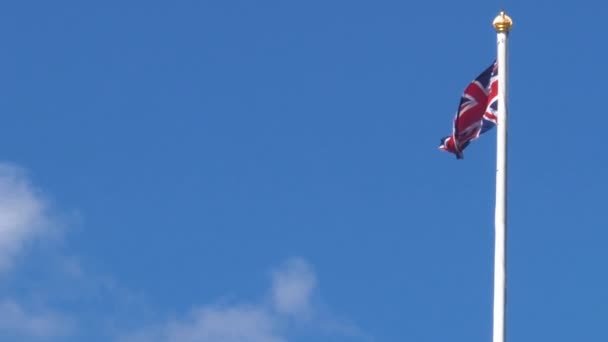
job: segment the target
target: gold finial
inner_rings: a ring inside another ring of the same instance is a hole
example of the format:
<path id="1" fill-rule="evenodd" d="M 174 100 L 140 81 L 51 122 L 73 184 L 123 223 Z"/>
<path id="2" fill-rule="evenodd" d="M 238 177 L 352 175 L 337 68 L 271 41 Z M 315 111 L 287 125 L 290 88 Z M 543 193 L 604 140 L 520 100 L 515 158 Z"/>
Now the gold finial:
<path id="1" fill-rule="evenodd" d="M 503 11 L 501 11 L 499 15 L 494 19 L 493 24 L 493 25 L 497 33 L 509 32 L 513 24 L 513 22 L 511 18 Z"/>

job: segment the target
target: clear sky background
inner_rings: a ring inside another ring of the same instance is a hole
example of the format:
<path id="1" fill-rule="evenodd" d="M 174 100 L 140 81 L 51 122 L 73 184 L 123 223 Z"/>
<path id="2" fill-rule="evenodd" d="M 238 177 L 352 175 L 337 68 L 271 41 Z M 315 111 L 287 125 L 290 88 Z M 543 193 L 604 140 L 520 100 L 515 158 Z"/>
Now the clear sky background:
<path id="1" fill-rule="evenodd" d="M 607 193 L 608 156 L 604 145 L 608 120 L 603 107 L 608 55 L 604 14 L 608 9 L 604 1 L 261 1 L 21 1 L 0 5 L 0 341 L 223 342 L 360 342 L 487 341 L 491 340 L 495 139 L 494 130 L 470 145 L 463 161 L 437 149 L 440 138 L 450 133 L 453 115 L 464 87 L 495 58 L 495 33 L 490 22 L 503 6 L 516 22 L 510 37 L 508 341 L 608 341 Z"/>

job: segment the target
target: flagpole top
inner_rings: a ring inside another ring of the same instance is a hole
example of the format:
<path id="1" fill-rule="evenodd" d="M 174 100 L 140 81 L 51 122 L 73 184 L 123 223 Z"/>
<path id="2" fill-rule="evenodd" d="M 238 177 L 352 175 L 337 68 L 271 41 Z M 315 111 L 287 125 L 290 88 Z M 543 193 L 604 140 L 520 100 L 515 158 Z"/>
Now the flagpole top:
<path id="1" fill-rule="evenodd" d="M 497 33 L 505 33 L 509 32 L 513 24 L 513 22 L 511 18 L 503 11 L 501 11 L 498 16 L 494 19 L 493 24 L 494 27 Z"/>

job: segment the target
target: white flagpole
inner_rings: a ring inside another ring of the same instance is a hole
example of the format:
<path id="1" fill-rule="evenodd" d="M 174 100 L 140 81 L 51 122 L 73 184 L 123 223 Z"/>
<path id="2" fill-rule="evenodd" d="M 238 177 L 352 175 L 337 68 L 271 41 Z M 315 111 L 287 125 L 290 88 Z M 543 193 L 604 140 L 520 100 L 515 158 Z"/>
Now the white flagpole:
<path id="1" fill-rule="evenodd" d="M 506 250 L 507 194 L 506 190 L 507 182 L 507 72 L 507 46 L 508 34 L 512 25 L 512 19 L 502 11 L 493 21 L 493 25 L 497 33 L 497 50 L 498 84 L 497 139 L 496 197 L 495 204 L 495 245 L 494 278 L 493 337 L 493 342 L 505 342 L 505 317 L 506 295 Z"/>

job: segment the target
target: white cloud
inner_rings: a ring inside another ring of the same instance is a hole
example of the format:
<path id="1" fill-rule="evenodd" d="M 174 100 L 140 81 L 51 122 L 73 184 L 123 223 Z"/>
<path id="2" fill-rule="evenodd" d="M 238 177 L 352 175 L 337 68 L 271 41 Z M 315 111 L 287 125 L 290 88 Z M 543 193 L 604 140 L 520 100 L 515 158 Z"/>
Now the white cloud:
<path id="1" fill-rule="evenodd" d="M 314 291 L 317 283 L 316 276 L 310 265 L 302 259 L 297 258 L 289 260 L 280 268 L 273 273 L 273 279 L 272 296 L 274 309 L 281 314 L 307 316 L 311 313 L 312 297 Z"/>
<path id="2" fill-rule="evenodd" d="M 58 313 L 46 311 L 44 312 L 34 312 L 27 310 L 21 305 L 15 301 L 10 299 L 5 299 L 0 302 L 0 333 L 7 335 L 19 336 L 22 339 L 27 337 L 39 339 L 49 339 L 68 334 L 71 329 L 71 323 L 66 317 Z"/>
<path id="3" fill-rule="evenodd" d="M 124 342 L 288 342 L 290 336 L 304 329 L 309 333 L 333 336 L 348 336 L 360 340 L 358 330 L 354 326 L 340 323 L 319 304 L 317 290 L 317 277 L 312 267 L 302 258 L 294 258 L 286 261 L 271 273 L 272 284 L 259 301 L 247 301 L 221 305 L 212 304 L 196 306 L 187 312 L 123 335 L 115 339 Z M 110 277 L 103 277 L 90 272 L 80 264 L 78 258 L 61 255 L 49 255 L 36 270 L 43 270 L 41 274 L 44 283 L 37 283 L 22 291 L 13 291 L 12 299 L 8 293 L 0 301 L 0 339 L 27 341 L 55 340 L 92 331 L 98 336 L 117 337 L 117 332 L 144 320 L 147 307 L 145 298 L 122 288 Z M 11 164 L 0 163 L 0 275 L 6 275 L 6 279 L 19 279 L 19 267 L 13 272 L 9 272 L 33 241 L 45 241 L 56 232 L 58 226 L 52 216 L 48 203 L 31 184 L 23 170 Z M 85 300 L 88 305 L 102 301 L 112 303 L 117 308 L 101 313 L 68 316 L 49 308 L 48 303 L 58 303 L 64 301 L 80 306 Z"/>
<path id="4" fill-rule="evenodd" d="M 287 335 L 290 324 L 302 319 L 310 317 L 314 314 L 313 296 L 316 288 L 316 276 L 312 268 L 304 259 L 296 258 L 287 261 L 272 273 L 272 285 L 270 289 L 270 301 L 263 301 L 256 304 L 239 304 L 218 306 L 212 305 L 201 306 L 191 311 L 186 317 L 179 319 L 173 319 L 161 324 L 149 327 L 118 339 L 123 342 L 279 342 L 288 342 Z"/>
<path id="5" fill-rule="evenodd" d="M 33 187 L 22 169 L 12 164 L 6 163 L 0 163 L 0 273 L 7 273 L 14 265 L 29 244 L 44 237 L 52 237 L 56 226 L 50 216 L 48 205 L 39 192 Z M 33 309 L 13 298 L 6 297 L 0 300 L 0 336 L 11 336 L 15 339 L 21 340 L 32 339 L 41 340 L 50 339 L 67 334 L 71 329 L 71 324 L 65 316 L 56 312 L 38 307 Z M 2 280 L 8 280 L 8 276 Z"/>
<path id="6" fill-rule="evenodd" d="M 19 254 L 29 242 L 50 232 L 53 226 L 48 215 L 47 205 L 38 192 L 34 189 L 21 169 L 13 165 L 5 163 L 0 163 L 0 272 L 10 269 Z"/>
<path id="7" fill-rule="evenodd" d="M 314 302 L 317 285 L 317 278 L 311 266 L 300 257 L 288 260 L 272 272 L 272 284 L 263 300 L 241 302 L 230 305 L 203 305 L 195 307 L 189 312 L 122 336 L 117 340 L 127 342 L 287 342 L 289 334 L 294 332 L 293 328 L 303 322 L 305 326 L 326 330 L 326 315 L 318 310 Z M 89 300 L 114 298 L 124 304 L 127 299 L 136 304 L 140 300 L 127 291 L 123 291 L 105 277 L 94 276 L 84 270 L 76 258 L 70 258 L 59 255 L 54 257 L 59 261 L 59 267 L 51 261 L 46 260 L 54 271 L 46 275 L 48 279 L 44 289 L 13 298 L 7 297 L 0 299 L 0 338 L 8 336 L 22 340 L 54 340 L 83 330 L 80 325 L 85 324 L 85 317 L 71 319 L 59 312 L 47 309 L 44 305 L 45 299 L 66 300 L 79 303 L 85 297 Z M 33 241 L 43 241 L 54 235 L 58 226 L 52 217 L 48 203 L 37 189 L 33 187 L 24 171 L 15 165 L 0 162 L 0 275 L 4 273 L 13 278 L 19 275 L 18 271 L 8 273 Z M 71 283 L 70 289 L 66 294 L 63 283 Z M 28 298 L 37 298 L 37 305 L 32 306 Z"/>
<path id="8" fill-rule="evenodd" d="M 281 342 L 285 340 L 278 335 L 278 329 L 276 319 L 263 309 L 256 307 L 250 307 L 243 306 L 239 307 L 219 308 L 208 307 L 194 312 L 189 322 L 175 322 L 169 325 L 169 341 L 174 342 L 214 341 L 217 342 L 238 342 L 242 341 L 257 342 Z"/>
<path id="9" fill-rule="evenodd" d="M 285 338 L 281 337 L 276 318 L 269 312 L 260 307 L 249 306 L 216 307 L 208 306 L 195 310 L 182 320 L 173 320 L 161 327 L 152 327 L 121 339 L 125 342 L 285 342 Z"/>

